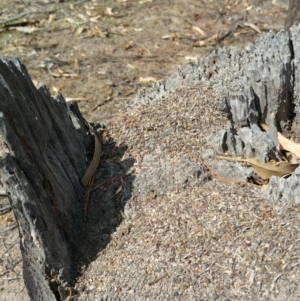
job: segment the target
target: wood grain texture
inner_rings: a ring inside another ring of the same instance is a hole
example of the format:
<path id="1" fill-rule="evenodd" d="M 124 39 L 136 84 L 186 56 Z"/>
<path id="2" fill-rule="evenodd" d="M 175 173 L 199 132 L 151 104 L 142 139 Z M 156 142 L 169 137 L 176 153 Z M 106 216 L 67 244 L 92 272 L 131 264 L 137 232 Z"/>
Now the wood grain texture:
<path id="1" fill-rule="evenodd" d="M 4 146 L 0 162 L 0 178 L 5 188 L 9 193 L 12 206 L 18 223 L 24 266 L 24 278 L 31 300 L 51 300 L 64 299 L 69 293 L 68 287 L 73 285 L 78 272 L 74 268 L 73 256 L 79 240 L 83 219 L 83 203 L 85 188 L 81 185 L 80 181 L 88 165 L 86 158 L 87 149 L 93 149 L 93 140 L 84 123 L 76 104 L 67 105 L 63 98 L 59 96 L 52 98 L 47 89 L 42 85 L 36 88 L 33 84 L 24 66 L 15 57 L 8 60 L 0 55 L 0 133 Z"/>

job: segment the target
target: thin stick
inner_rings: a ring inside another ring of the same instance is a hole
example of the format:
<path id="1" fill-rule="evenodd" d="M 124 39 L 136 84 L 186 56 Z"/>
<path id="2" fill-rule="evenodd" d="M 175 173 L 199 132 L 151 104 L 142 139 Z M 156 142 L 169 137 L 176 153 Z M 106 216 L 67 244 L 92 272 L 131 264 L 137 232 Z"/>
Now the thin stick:
<path id="1" fill-rule="evenodd" d="M 209 267 L 204 270 L 206 271 L 204 271 L 197 276 L 199 276 L 204 274 L 209 271 L 212 267 L 214 265 L 218 262 L 221 257 L 223 257 L 224 253 L 225 255 L 226 248 L 225 246 L 225 250 L 216 258 L 214 262 L 209 265 Z M 237 237 L 233 239 L 227 247 L 227 248 L 231 246 L 235 241 L 244 235 L 244 233 L 242 234 Z"/>
<path id="2" fill-rule="evenodd" d="M 161 275 L 161 276 L 154 280 L 147 284 L 149 285 L 153 285 L 160 281 L 160 280 L 164 278 L 169 274 L 164 273 L 166 274 Z"/>
<path id="3" fill-rule="evenodd" d="M 94 173 L 91 179 L 88 190 L 86 195 L 84 209 L 85 214 L 84 219 L 86 221 L 87 210 L 90 197 L 91 193 L 95 178 L 96 173 Z"/>
<path id="4" fill-rule="evenodd" d="M 248 182 L 236 180 L 228 179 L 221 176 L 217 173 L 205 162 L 199 157 L 198 157 L 189 151 L 184 149 L 183 148 L 183 152 L 187 153 L 190 156 L 202 164 L 206 170 L 207 174 L 217 179 L 218 181 L 227 185 L 234 184 L 245 184 L 253 186 L 258 186 L 254 184 L 249 182 Z"/>
<path id="5" fill-rule="evenodd" d="M 52 10 L 39 11 L 33 12 L 26 12 L 22 13 L 19 15 L 15 17 L 13 17 L 4 21 L 2 21 L 1 20 L 0 25 L 2 24 L 6 24 L 13 21 L 17 20 L 30 14 L 34 14 L 47 13 L 51 13 L 56 11 L 56 9 L 52 9 Z"/>

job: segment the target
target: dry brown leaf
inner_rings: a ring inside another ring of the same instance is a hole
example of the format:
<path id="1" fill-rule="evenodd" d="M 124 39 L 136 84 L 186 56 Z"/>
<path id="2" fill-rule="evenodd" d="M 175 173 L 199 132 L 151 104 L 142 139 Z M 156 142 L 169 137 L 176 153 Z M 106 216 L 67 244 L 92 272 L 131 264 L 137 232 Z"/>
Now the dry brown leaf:
<path id="1" fill-rule="evenodd" d="M 116 15 L 115 14 L 114 12 L 113 14 L 113 8 L 107 7 L 106 10 L 107 15 L 112 16 Z"/>
<path id="2" fill-rule="evenodd" d="M 84 21 L 88 21 L 88 17 L 86 17 L 86 16 L 82 14 L 78 14 L 77 16 L 82 20 Z"/>
<path id="3" fill-rule="evenodd" d="M 157 81 L 157 78 L 153 77 L 141 77 L 140 76 L 139 81 L 143 83 L 146 82 L 153 82 Z"/>
<path id="4" fill-rule="evenodd" d="M 1 54 L 5 54 L 10 53 L 16 51 L 21 51 L 25 49 L 25 47 L 21 46 L 17 46 L 11 45 L 13 46 L 10 46 L 6 48 L 2 48 L 1 53 Z"/>
<path id="5" fill-rule="evenodd" d="M 85 173 L 81 181 L 81 183 L 85 186 L 87 186 L 91 180 L 97 169 L 100 161 L 101 153 L 101 145 L 96 134 L 96 133 L 93 132 L 95 144 L 94 154 L 92 160 Z"/>
<path id="6" fill-rule="evenodd" d="M 298 159 L 297 156 L 292 153 L 288 151 L 286 151 L 285 156 L 285 157 L 287 160 L 289 162 L 293 164 L 297 164 L 298 163 Z"/>
<path id="7" fill-rule="evenodd" d="M 261 32 L 259 28 L 255 25 L 253 23 L 249 23 L 245 22 L 244 25 L 247 26 L 251 27 L 252 29 L 261 34 Z"/>
<path id="8" fill-rule="evenodd" d="M 40 29 L 36 28 L 38 27 L 23 26 L 19 26 L 17 27 L 11 27 L 10 30 L 14 30 L 13 29 L 18 31 L 21 32 L 25 33 L 30 34 Z"/>
<path id="9" fill-rule="evenodd" d="M 83 26 L 79 27 L 78 27 L 75 32 L 75 35 L 78 36 L 83 32 L 89 29 L 87 28 L 89 27 Z"/>
<path id="10" fill-rule="evenodd" d="M 94 12 L 93 13 L 93 9 L 92 7 L 90 11 L 89 9 L 85 7 L 85 12 L 88 17 L 91 17 L 92 16 Z"/>
<path id="11" fill-rule="evenodd" d="M 193 46 L 197 47 L 201 47 L 214 44 L 216 41 L 218 37 L 218 34 L 214 34 L 214 35 L 204 40 L 200 40 L 195 42 L 193 45 Z"/>
<path id="12" fill-rule="evenodd" d="M 47 24 L 51 24 L 54 19 L 55 21 L 56 15 L 54 14 L 50 14 L 48 20 L 47 19 Z"/>
<path id="13" fill-rule="evenodd" d="M 53 72 L 49 70 L 48 71 L 49 75 L 53 76 L 54 77 L 78 77 L 79 75 L 75 73 L 59 73 L 61 72 L 57 73 Z"/>
<path id="14" fill-rule="evenodd" d="M 143 28 L 132 28 L 134 31 L 139 32 L 143 31 L 145 29 Z"/>
<path id="15" fill-rule="evenodd" d="M 164 40 L 168 39 L 172 39 L 176 38 L 176 34 L 172 33 L 173 34 L 170 34 L 162 36 L 162 39 L 166 39 Z"/>
<path id="16" fill-rule="evenodd" d="M 192 26 L 192 30 L 198 33 L 203 36 L 206 36 L 206 34 L 200 27 L 196 26 Z"/>
<path id="17" fill-rule="evenodd" d="M 128 96 L 136 93 L 137 89 L 138 88 L 134 88 L 125 93 L 125 97 L 129 97 Z"/>
<path id="18" fill-rule="evenodd" d="M 126 43 L 126 45 L 124 47 L 125 50 L 127 50 L 131 48 L 135 45 L 135 41 L 133 40 L 129 41 L 131 42 Z"/>
<path id="19" fill-rule="evenodd" d="M 186 61 L 187 60 L 196 61 L 199 59 L 197 57 L 193 56 L 185 56 Z"/>
<path id="20" fill-rule="evenodd" d="M 94 22 L 94 23 L 99 21 L 101 19 L 101 15 L 97 15 L 95 16 L 90 18 L 90 22 Z"/>
<path id="21" fill-rule="evenodd" d="M 47 70 L 49 74 L 50 75 L 56 78 L 59 77 L 79 77 L 79 75 L 75 73 L 71 73 L 65 72 L 59 68 L 56 69 L 56 72 L 51 71 L 49 68 Z"/>
<path id="22" fill-rule="evenodd" d="M 290 174 L 294 172 L 294 170 L 299 166 L 298 162 L 297 164 L 293 164 L 285 161 L 280 162 L 272 161 L 266 163 L 262 162 L 258 162 L 256 159 L 252 158 L 248 159 L 244 159 L 232 157 L 220 156 L 216 156 L 216 158 L 226 160 L 232 161 L 250 163 L 253 168 L 255 173 L 260 177 L 265 180 L 270 178 L 272 176 L 282 177 Z"/>
<path id="23" fill-rule="evenodd" d="M 65 21 L 71 24 L 80 25 L 87 23 L 85 22 L 81 22 L 74 20 L 76 19 L 68 18 L 64 18 L 64 22 Z"/>
<path id="24" fill-rule="evenodd" d="M 300 144 L 290 140 L 285 137 L 280 133 L 278 131 L 277 135 L 279 144 L 280 144 L 280 148 L 290 152 L 297 156 L 299 159 L 300 157 Z M 269 129 L 268 128 L 268 126 L 264 124 L 261 124 L 262 128 L 265 130 Z"/>
<path id="25" fill-rule="evenodd" d="M 65 73 L 61 75 L 63 76 L 61 77 L 68 77 L 66 78 L 73 77 L 79 77 L 79 75 L 75 73 Z"/>
<path id="26" fill-rule="evenodd" d="M 126 66 L 131 69 L 135 69 L 137 68 L 133 65 L 129 63 L 128 62 Z"/>

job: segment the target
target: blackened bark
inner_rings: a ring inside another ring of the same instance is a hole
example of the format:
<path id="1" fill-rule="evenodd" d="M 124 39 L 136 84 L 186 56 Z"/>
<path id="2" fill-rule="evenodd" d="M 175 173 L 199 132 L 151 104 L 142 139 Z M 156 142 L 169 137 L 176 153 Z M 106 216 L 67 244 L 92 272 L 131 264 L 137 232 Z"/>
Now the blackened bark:
<path id="1" fill-rule="evenodd" d="M 68 106 L 61 96 L 51 97 L 44 85 L 35 88 L 24 66 L 15 58 L 7 59 L 0 55 L 0 132 L 2 140 L 2 155 L 0 159 L 0 180 L 10 194 L 10 198 L 19 228 L 22 255 L 24 262 L 24 278 L 31 300 L 63 300 L 69 293 L 69 287 L 73 287 L 77 272 L 74 266 L 74 250 L 78 241 L 83 221 L 83 214 L 84 188 L 79 182 L 87 167 L 86 156 L 87 148 L 93 148 L 93 139 L 88 132 L 76 104 Z"/>

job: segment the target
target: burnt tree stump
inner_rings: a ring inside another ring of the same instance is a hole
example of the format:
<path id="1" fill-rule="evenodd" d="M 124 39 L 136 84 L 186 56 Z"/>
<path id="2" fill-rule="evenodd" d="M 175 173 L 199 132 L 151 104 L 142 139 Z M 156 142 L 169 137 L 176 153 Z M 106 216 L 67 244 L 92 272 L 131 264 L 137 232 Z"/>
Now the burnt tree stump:
<path id="1" fill-rule="evenodd" d="M 68 295 L 74 286 L 78 274 L 76 262 L 80 254 L 89 255 L 89 263 L 97 257 L 97 251 L 107 244 L 112 230 L 120 220 L 118 207 L 109 202 L 120 194 L 118 206 L 122 209 L 131 197 L 138 201 L 149 196 L 154 199 L 161 194 L 171 193 L 177 186 L 185 188 L 206 181 L 208 177 L 202 167 L 181 155 L 176 140 L 176 133 L 185 132 L 184 126 L 178 126 L 175 132 L 174 127 L 182 111 L 175 112 L 172 107 L 173 123 L 154 127 L 151 119 L 145 126 L 143 116 L 133 120 L 142 128 L 133 138 L 123 119 L 116 119 L 118 140 L 116 144 L 107 143 L 106 159 L 101 166 L 101 183 L 105 183 L 102 198 L 93 209 L 92 218 L 95 222 L 91 232 L 91 239 L 80 230 L 84 227 L 84 199 L 85 189 L 81 184 L 81 180 L 89 164 L 94 147 L 94 140 L 75 103 L 68 106 L 61 96 L 52 98 L 44 86 L 34 87 L 25 67 L 15 58 L 8 60 L 0 55 L 0 132 L 2 140 L 2 156 L 0 160 L 0 180 L 10 194 L 10 198 L 18 224 L 23 258 L 25 283 L 32 300 L 69 300 Z M 201 87 L 213 90 L 216 109 L 226 115 L 229 121 L 225 128 L 213 133 L 206 133 L 211 148 L 206 155 L 207 163 L 211 165 L 211 152 L 226 152 L 234 156 L 254 157 L 262 162 L 277 156 L 277 131 L 287 130 L 294 123 L 300 123 L 300 73 L 298 68 L 300 59 L 300 26 L 290 28 L 290 36 L 285 30 L 278 33 L 270 32 L 260 40 L 242 50 L 236 48 L 215 50 L 198 62 L 182 67 L 168 79 L 155 83 L 148 91 L 140 89 L 132 106 L 150 106 L 158 102 L 169 104 L 167 97 L 183 87 L 190 89 Z M 128 272 L 117 268 L 103 293 L 107 300 L 125 300 L 134 283 L 137 299 L 142 291 L 153 283 L 148 281 L 145 272 L 128 265 Z M 299 204 L 299 169 L 288 179 L 272 179 L 265 195 L 272 202 L 292 200 Z M 137 157 L 138 163 L 135 168 L 131 168 L 135 159 L 129 154 L 126 161 L 122 159 L 128 147 L 129 151 L 140 147 Z M 270 124 L 271 132 L 262 132 L 258 126 L 262 123 Z M 230 170 L 237 173 L 233 165 L 219 166 L 219 172 Z M 192 147 L 199 147 L 198 139 L 190 137 L 188 143 L 193 142 Z M 95 300 L 94 296 L 87 297 L 82 293 L 79 300 Z M 166 296 L 165 285 L 157 295 Z M 300 128 L 295 126 L 296 137 L 300 138 Z M 176 147 L 168 148 L 174 136 Z M 123 216 L 129 220 L 131 214 L 129 209 Z M 161 116 L 161 120 L 168 121 L 169 116 Z M 157 135 L 148 139 L 150 135 L 146 130 Z M 170 157 L 171 150 L 179 156 Z M 143 250 L 138 252 L 144 261 Z M 127 124 L 132 124 L 132 120 L 127 120 Z M 88 245 L 89 240 L 94 244 Z"/>
<path id="2" fill-rule="evenodd" d="M 88 164 L 86 157 L 88 151 L 93 152 L 94 139 L 88 130 L 76 104 L 67 105 L 62 96 L 52 98 L 45 86 L 35 87 L 30 78 L 25 67 L 14 57 L 9 60 L 0 55 L 0 130 L 2 141 L 2 155 L 0 161 L 0 178 L 3 186 L 7 189 L 18 225 L 23 259 L 24 278 L 31 300 L 58 300 L 65 299 L 69 294 L 69 287 L 74 286 L 74 282 L 78 273 L 74 265 L 74 256 L 84 218 L 83 207 L 85 189 L 80 181 L 86 171 Z"/>

